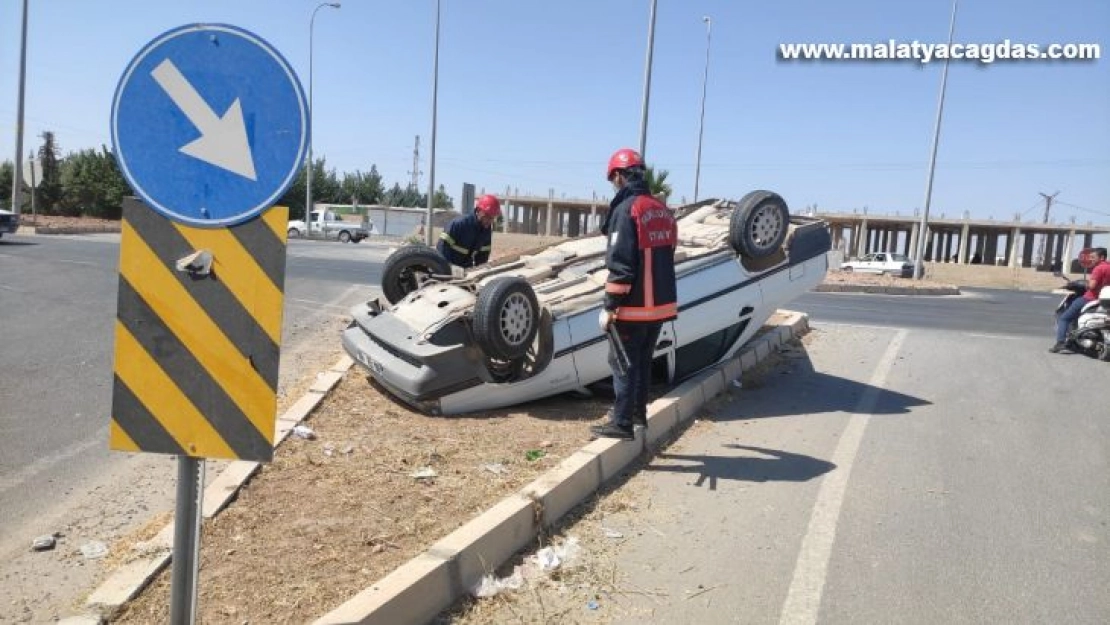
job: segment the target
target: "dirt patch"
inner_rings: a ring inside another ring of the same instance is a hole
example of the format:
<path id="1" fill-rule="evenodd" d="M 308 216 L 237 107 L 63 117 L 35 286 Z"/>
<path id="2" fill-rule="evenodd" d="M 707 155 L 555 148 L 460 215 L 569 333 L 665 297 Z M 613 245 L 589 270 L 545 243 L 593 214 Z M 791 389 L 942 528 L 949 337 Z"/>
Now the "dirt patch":
<path id="1" fill-rule="evenodd" d="M 316 440 L 291 438 L 278 449 L 274 459 L 241 491 L 238 501 L 203 527 L 198 617 L 204 623 L 305 622 L 326 613 L 512 492 L 518 490 L 583 445 L 588 423 L 602 417 L 609 402 L 601 399 L 551 399 L 515 409 L 448 418 L 424 416 L 399 405 L 369 386 L 371 382 L 354 368 L 306 423 L 316 434 Z M 171 578 L 166 571 L 115 621 L 123 623 L 166 622 Z"/>

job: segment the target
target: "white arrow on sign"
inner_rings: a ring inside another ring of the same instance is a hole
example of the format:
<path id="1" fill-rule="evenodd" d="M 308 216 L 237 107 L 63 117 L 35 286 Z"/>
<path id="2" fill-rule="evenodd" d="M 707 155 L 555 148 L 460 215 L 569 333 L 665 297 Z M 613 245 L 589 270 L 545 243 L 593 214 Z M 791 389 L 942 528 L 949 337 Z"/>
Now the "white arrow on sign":
<path id="1" fill-rule="evenodd" d="M 181 152 L 254 181 L 257 180 L 252 154 L 247 139 L 240 102 L 237 97 L 222 117 L 218 116 L 170 60 L 166 59 L 152 71 L 152 76 L 201 134 L 199 138 L 180 148 Z"/>

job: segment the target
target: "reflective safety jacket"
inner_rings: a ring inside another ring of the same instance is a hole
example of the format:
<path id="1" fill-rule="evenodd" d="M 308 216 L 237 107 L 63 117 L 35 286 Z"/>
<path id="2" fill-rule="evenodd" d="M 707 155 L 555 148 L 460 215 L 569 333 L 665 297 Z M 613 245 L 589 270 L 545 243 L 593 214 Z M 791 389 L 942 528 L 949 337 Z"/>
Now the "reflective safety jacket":
<path id="1" fill-rule="evenodd" d="M 488 229 L 483 227 L 474 212 L 452 220 L 441 234 L 437 246 L 438 251 L 452 264 L 465 268 L 475 267 L 488 262 L 492 246 L 492 228 Z"/>
<path id="2" fill-rule="evenodd" d="M 649 194 L 646 183 L 634 180 L 621 189 L 613 199 L 601 230 L 607 237 L 606 265 L 609 272 L 605 290 L 605 309 L 616 311 L 617 320 L 627 322 L 657 323 L 677 318 L 677 292 L 674 257 L 677 240 L 677 225 L 672 210 Z"/>

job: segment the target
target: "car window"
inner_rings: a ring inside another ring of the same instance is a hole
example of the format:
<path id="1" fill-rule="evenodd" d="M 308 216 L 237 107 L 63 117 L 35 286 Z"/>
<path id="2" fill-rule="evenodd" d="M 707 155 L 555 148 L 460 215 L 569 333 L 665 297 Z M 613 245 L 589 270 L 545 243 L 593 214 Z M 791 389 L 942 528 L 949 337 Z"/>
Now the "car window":
<path id="1" fill-rule="evenodd" d="M 886 258 L 885 254 L 877 254 L 874 259 L 875 261 L 879 262 L 883 262 L 887 259 Z"/>

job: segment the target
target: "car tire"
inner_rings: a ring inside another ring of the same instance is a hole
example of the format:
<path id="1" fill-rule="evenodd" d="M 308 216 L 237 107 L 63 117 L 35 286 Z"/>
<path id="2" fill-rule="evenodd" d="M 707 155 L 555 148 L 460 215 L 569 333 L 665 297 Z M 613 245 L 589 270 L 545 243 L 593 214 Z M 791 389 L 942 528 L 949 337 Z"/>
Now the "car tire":
<path id="1" fill-rule="evenodd" d="M 525 356 L 537 333 L 539 321 L 539 305 L 533 289 L 526 279 L 516 276 L 493 279 L 479 290 L 474 310 L 473 331 L 476 342 L 487 356 L 501 360 L 511 360 Z"/>
<path id="2" fill-rule="evenodd" d="M 381 286 L 383 293 L 390 304 L 395 304 L 413 291 L 418 290 L 431 275 L 451 275 L 450 264 L 434 249 L 424 245 L 407 245 L 396 250 L 384 261 Z"/>
<path id="3" fill-rule="evenodd" d="M 299 229 L 295 228 L 289 228 L 287 232 L 287 238 L 296 238 L 301 236 Z"/>
<path id="4" fill-rule="evenodd" d="M 841 271 L 849 273 L 853 273 L 854 271 L 853 267 L 849 266 L 847 267 L 842 267 Z"/>
<path id="5" fill-rule="evenodd" d="M 729 243 L 734 251 L 749 258 L 762 258 L 775 254 L 779 249 L 786 238 L 790 217 L 788 208 L 782 197 L 773 192 L 760 190 L 748 193 L 740 200 L 731 217 L 729 235 Z"/>
<path id="6" fill-rule="evenodd" d="M 338 235 L 338 240 L 342 243 L 349 243 L 351 239 L 351 236 L 349 232 L 345 230 L 341 230 Z"/>

